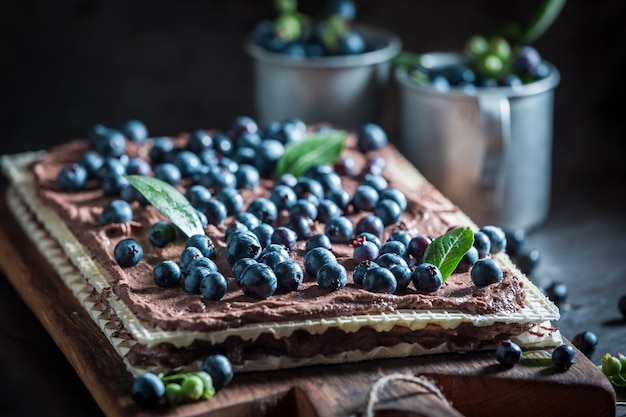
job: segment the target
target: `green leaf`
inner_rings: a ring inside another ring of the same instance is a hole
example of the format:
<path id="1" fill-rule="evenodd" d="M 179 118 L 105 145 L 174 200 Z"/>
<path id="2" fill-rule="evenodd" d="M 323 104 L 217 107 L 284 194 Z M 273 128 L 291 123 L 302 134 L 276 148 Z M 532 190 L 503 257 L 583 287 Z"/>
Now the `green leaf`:
<path id="1" fill-rule="evenodd" d="M 131 185 L 137 189 L 161 214 L 167 218 L 188 237 L 197 234 L 205 234 L 204 229 L 193 207 L 185 197 L 173 186 L 163 181 L 153 177 L 134 175 L 130 175 L 125 177 Z"/>
<path id="2" fill-rule="evenodd" d="M 288 173 L 292 174 L 297 177 L 301 176 L 311 167 L 320 164 L 331 164 L 336 162 L 339 158 L 345 146 L 347 132 L 343 130 L 330 130 L 332 131 L 314 133 L 310 135 L 304 140 L 290 143 L 285 147 L 285 151 L 277 163 L 276 171 L 278 176 Z"/>
<path id="3" fill-rule="evenodd" d="M 465 253 L 470 249 L 473 244 L 474 239 L 473 232 L 470 227 L 460 227 L 451 230 L 433 240 L 427 248 L 424 254 L 423 261 L 437 266 L 442 274 L 443 282 L 451 275 L 458 265 Z"/>
<path id="4" fill-rule="evenodd" d="M 566 2 L 566 0 L 544 0 L 536 14 L 525 31 L 516 43 L 516 46 L 530 45 L 540 37 L 552 24 L 557 18 Z"/>

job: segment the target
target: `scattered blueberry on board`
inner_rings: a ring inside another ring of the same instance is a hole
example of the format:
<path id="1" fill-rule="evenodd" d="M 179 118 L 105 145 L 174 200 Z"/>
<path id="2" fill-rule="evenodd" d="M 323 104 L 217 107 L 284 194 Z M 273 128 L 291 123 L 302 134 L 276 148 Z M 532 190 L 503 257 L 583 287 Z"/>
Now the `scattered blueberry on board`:
<path id="1" fill-rule="evenodd" d="M 522 349 L 515 343 L 508 339 L 506 339 L 499 343 L 496 349 L 496 358 L 499 363 L 506 367 L 512 367 L 518 363 L 519 363 L 522 357 Z"/>

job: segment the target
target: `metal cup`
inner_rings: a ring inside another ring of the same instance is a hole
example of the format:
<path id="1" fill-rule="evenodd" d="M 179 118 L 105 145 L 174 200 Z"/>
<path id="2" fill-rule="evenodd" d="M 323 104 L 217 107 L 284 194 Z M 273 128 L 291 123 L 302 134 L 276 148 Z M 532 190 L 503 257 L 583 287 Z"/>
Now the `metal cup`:
<path id="1" fill-rule="evenodd" d="M 491 224 L 528 230 L 541 224 L 548 216 L 550 197 L 553 103 L 553 93 L 560 80 L 559 72 L 552 66 L 548 78 L 517 87 L 490 87 L 468 90 L 457 88 L 441 91 L 429 85 L 421 85 L 411 80 L 406 69 L 397 68 L 395 77 L 400 87 L 401 109 L 401 139 L 399 148 L 424 176 L 480 225 Z M 422 55 L 422 60 L 427 66 L 436 67 L 461 62 L 461 54 L 440 52 Z"/>
<path id="2" fill-rule="evenodd" d="M 297 59 L 278 53 L 267 51 L 249 39 L 244 47 L 253 60 L 254 82 L 254 98 L 257 122 L 264 124 L 296 117 L 307 123 L 324 122 L 336 123 L 346 127 L 355 127 L 367 122 L 373 122 L 378 119 L 384 90 L 389 78 L 390 62 L 401 50 L 401 41 L 396 35 L 384 29 L 362 25 L 355 25 L 354 30 L 360 34 L 367 43 L 374 42 L 384 45 L 379 49 L 357 55 L 312 57 Z"/>

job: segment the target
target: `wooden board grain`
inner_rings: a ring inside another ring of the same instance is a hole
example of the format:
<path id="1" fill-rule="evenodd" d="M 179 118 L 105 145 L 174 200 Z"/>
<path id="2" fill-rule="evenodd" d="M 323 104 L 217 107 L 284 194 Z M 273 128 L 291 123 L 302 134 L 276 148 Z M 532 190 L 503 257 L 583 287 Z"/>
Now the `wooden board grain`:
<path id="1" fill-rule="evenodd" d="M 496 362 L 493 352 L 436 355 L 413 358 L 371 361 L 352 364 L 307 367 L 299 369 L 236 375 L 232 383 L 209 401 L 170 408 L 164 407 L 153 410 L 142 409 L 130 399 L 131 379 L 122 362 L 103 334 L 19 227 L 2 201 L 0 205 L 0 266 L 20 295 L 31 309 L 66 356 L 104 413 L 110 416 L 160 415 L 165 416 L 299 416 L 303 417 L 356 416 L 364 415 L 371 389 L 378 380 L 392 374 L 416 376 L 423 375 L 434 381 L 454 407 L 449 407 L 426 389 L 406 381 L 392 381 L 381 392 L 377 416 L 503 416 L 514 417 L 559 415 L 612 417 L 616 414 L 614 390 L 602 373 L 578 351 L 575 364 L 567 372 L 556 372 L 553 367 L 522 366 L 505 369 Z"/>

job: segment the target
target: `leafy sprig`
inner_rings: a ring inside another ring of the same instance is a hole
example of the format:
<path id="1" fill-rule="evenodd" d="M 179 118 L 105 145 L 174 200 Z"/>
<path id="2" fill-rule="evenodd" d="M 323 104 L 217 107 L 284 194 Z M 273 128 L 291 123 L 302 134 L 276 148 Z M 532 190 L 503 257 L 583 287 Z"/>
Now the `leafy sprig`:
<path id="1" fill-rule="evenodd" d="M 455 228 L 436 238 L 431 242 L 424 253 L 423 262 L 429 263 L 438 267 L 441 273 L 444 284 L 447 279 L 454 271 L 465 254 L 470 249 L 473 244 L 474 238 L 473 232 L 469 226 Z"/>
<path id="2" fill-rule="evenodd" d="M 130 175 L 125 177 L 131 185 L 139 191 L 161 214 L 167 218 L 188 237 L 198 234 L 205 234 L 202 224 L 195 210 L 188 200 L 176 188 L 162 180 L 152 177 L 137 175 Z"/>
<path id="3" fill-rule="evenodd" d="M 310 168 L 319 164 L 336 163 L 345 147 L 347 132 L 343 130 L 329 130 L 331 131 L 318 132 L 311 134 L 305 139 L 301 141 L 289 143 L 285 148 L 285 152 L 277 162 L 276 173 L 279 176 L 287 173 L 292 174 L 297 177 L 301 176 Z"/>

